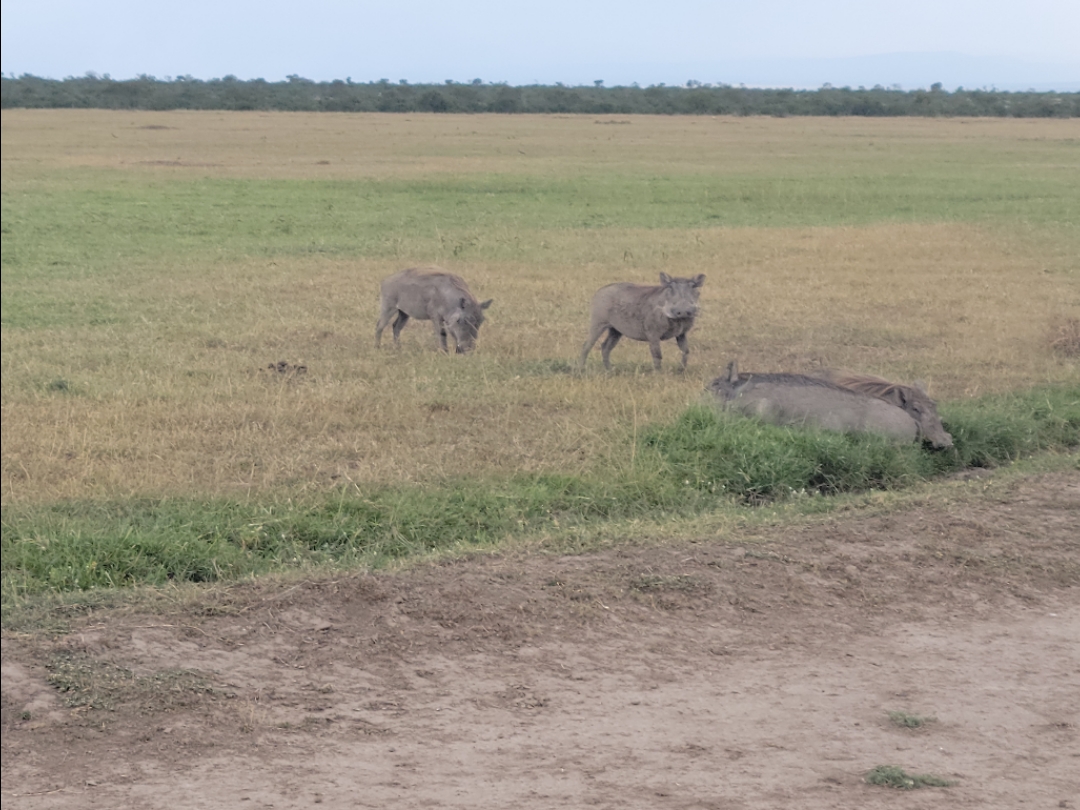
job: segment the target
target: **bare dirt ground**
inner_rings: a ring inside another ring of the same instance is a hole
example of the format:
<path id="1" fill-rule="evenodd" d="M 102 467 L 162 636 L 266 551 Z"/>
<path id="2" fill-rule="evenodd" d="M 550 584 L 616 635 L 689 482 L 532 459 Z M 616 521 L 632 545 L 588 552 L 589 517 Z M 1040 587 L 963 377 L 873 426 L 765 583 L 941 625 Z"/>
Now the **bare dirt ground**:
<path id="1" fill-rule="evenodd" d="M 1080 808 L 1080 471 L 1013 480 L 990 498 L 924 501 L 886 514 L 834 516 L 814 525 L 722 540 L 704 537 L 658 547 L 633 546 L 573 557 L 515 553 L 288 585 L 256 584 L 215 590 L 204 602 L 163 612 L 101 611 L 71 620 L 71 632 L 55 638 L 6 633 L 3 644 L 3 808 L 534 808 Z M 887 763 L 957 781 L 953 787 L 904 791 L 865 784 L 867 770 Z M 916 730 L 891 724 L 887 711 L 905 711 L 937 719 Z"/>

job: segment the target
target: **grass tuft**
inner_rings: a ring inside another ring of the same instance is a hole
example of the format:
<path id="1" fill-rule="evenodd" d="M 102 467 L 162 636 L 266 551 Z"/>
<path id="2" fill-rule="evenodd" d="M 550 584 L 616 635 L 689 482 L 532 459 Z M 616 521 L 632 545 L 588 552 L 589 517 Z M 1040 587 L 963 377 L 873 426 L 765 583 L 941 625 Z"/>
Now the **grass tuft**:
<path id="1" fill-rule="evenodd" d="M 929 723 L 936 722 L 936 718 L 932 717 L 917 715 L 902 711 L 890 711 L 886 713 L 893 724 L 903 728 L 919 728 Z"/>
<path id="2" fill-rule="evenodd" d="M 136 703 L 143 712 L 163 711 L 188 706 L 198 695 L 212 695 L 216 692 L 200 674 L 187 670 L 165 670 L 141 677 L 125 668 L 78 653 L 57 653 L 48 662 L 48 683 L 64 695 L 67 706 L 77 708 L 111 710 L 124 703 Z"/>
<path id="3" fill-rule="evenodd" d="M 1053 330 L 1049 342 L 1052 351 L 1056 354 L 1070 358 L 1080 357 L 1080 318 L 1066 318 Z"/>
<path id="4" fill-rule="evenodd" d="M 890 765 L 882 765 L 874 768 L 868 772 L 865 778 L 869 784 L 907 790 L 929 787 L 949 787 L 956 784 L 956 780 L 948 780 L 929 774 L 909 774 L 899 767 Z"/>

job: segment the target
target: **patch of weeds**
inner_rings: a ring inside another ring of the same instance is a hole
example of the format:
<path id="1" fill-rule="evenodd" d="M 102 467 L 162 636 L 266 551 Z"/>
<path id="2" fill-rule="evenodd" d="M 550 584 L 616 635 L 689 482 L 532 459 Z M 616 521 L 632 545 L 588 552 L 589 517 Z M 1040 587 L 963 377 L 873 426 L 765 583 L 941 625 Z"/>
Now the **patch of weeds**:
<path id="1" fill-rule="evenodd" d="M 936 721 L 935 717 L 922 716 L 908 713 L 903 711 L 890 711 L 886 713 L 893 724 L 903 728 L 919 728 L 925 725 Z"/>
<path id="2" fill-rule="evenodd" d="M 188 705 L 194 696 L 211 694 L 215 692 L 205 678 L 189 670 L 165 670 L 146 676 L 136 676 L 132 671 L 109 662 L 96 660 L 85 654 L 62 653 L 53 655 L 46 667 L 49 671 L 47 682 L 65 695 L 66 705 L 75 708 L 112 710 L 121 705 L 136 703 L 140 710 L 149 713 L 169 710 Z"/>
<path id="3" fill-rule="evenodd" d="M 53 657 L 47 666 L 49 673 L 47 679 L 50 685 L 65 694 L 67 706 L 75 708 L 114 709 L 116 697 L 132 687 L 134 679 L 132 672 L 105 662 L 100 662 L 81 655 L 61 654 Z"/>
<path id="4" fill-rule="evenodd" d="M 1052 352 L 1061 356 L 1071 358 L 1080 357 L 1080 319 L 1074 318 L 1068 318 L 1059 323 L 1052 331 L 1048 341 Z"/>
<path id="5" fill-rule="evenodd" d="M 529 362 L 523 362 L 516 367 L 515 372 L 523 376 L 547 376 L 553 374 L 577 374 L 578 368 L 574 365 L 564 360 L 538 360 Z"/>
<path id="6" fill-rule="evenodd" d="M 884 765 L 876 767 L 867 773 L 865 780 L 870 784 L 906 790 L 916 789 L 926 787 L 949 787 L 956 784 L 956 780 L 948 780 L 929 774 L 907 774 L 900 766 Z"/>
<path id="7" fill-rule="evenodd" d="M 85 392 L 76 383 L 64 378 L 58 377 L 41 384 L 42 389 L 49 394 L 77 396 L 81 395 Z"/>

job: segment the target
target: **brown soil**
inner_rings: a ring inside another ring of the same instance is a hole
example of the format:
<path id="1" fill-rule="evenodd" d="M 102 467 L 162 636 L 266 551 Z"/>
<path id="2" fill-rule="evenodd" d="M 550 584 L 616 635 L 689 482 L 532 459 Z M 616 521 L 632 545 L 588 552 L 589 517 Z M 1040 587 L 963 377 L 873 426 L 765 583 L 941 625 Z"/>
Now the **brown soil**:
<path id="1" fill-rule="evenodd" d="M 7 633 L 3 645 L 3 808 L 438 808 L 1080 808 L 1080 472 L 1072 471 L 998 485 L 992 497 L 929 501 L 884 514 L 836 516 L 815 525 L 758 532 L 735 541 L 700 538 L 668 545 L 623 547 L 580 556 L 511 553 L 415 567 L 405 572 L 342 576 L 298 584 L 257 584 L 214 590 L 198 605 L 142 614 L 116 609 L 80 618 L 58 639 Z M 957 780 L 953 787 L 903 791 L 865 784 L 864 773 L 880 764 Z M 891 724 L 889 710 L 936 718 L 917 730 Z"/>

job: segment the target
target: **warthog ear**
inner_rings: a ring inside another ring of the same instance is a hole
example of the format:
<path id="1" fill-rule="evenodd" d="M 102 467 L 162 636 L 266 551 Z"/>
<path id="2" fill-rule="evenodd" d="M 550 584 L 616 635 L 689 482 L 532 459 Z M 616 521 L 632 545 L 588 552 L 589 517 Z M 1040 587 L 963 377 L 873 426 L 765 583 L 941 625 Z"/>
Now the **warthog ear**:
<path id="1" fill-rule="evenodd" d="M 728 365 L 725 374 L 729 382 L 736 383 L 739 377 L 736 360 L 731 360 Z"/>
<path id="2" fill-rule="evenodd" d="M 662 284 L 667 285 L 671 283 L 672 279 L 667 273 L 661 272 L 660 275 L 660 280 Z"/>
<path id="3" fill-rule="evenodd" d="M 479 305 L 482 310 L 485 310 L 489 308 L 493 301 L 493 299 L 488 299 Z"/>
<path id="4" fill-rule="evenodd" d="M 705 274 L 698 274 L 693 280 L 693 287 L 698 288 L 702 286 L 705 280 Z"/>

